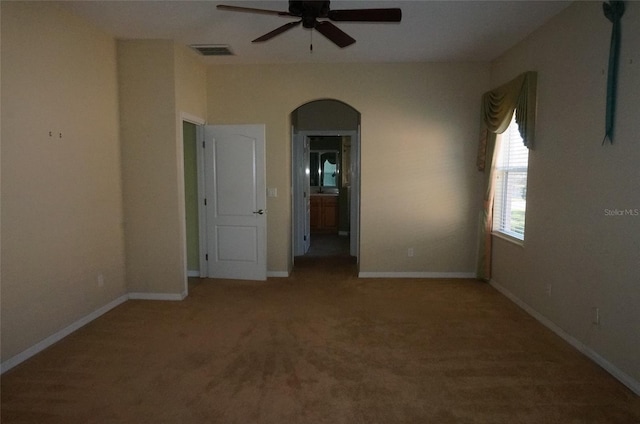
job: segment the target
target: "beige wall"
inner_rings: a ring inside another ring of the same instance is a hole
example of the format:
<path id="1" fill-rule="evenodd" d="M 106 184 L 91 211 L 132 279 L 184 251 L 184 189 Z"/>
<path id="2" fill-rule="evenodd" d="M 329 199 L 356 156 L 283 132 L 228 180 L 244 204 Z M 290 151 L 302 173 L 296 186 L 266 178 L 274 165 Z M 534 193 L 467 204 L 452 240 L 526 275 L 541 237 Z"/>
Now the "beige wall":
<path id="1" fill-rule="evenodd" d="M 126 293 L 118 125 L 116 46 L 114 39 L 48 3 L 15 3 L 1 2 L 2 77 L 2 288 L 2 361 L 5 361 Z M 98 284 L 99 276 L 103 276 L 104 286 Z"/>
<path id="2" fill-rule="evenodd" d="M 208 69 L 208 122 L 222 124 L 265 123 L 267 132 L 267 186 L 278 188 L 279 198 L 268 198 L 268 270 L 285 272 L 291 265 L 291 181 L 290 114 L 298 107 L 313 100 L 330 98 L 345 102 L 361 113 L 362 135 L 362 187 L 361 272 L 473 272 L 475 267 L 478 211 L 481 177 L 474 169 L 479 123 L 479 97 L 489 84 L 489 66 L 482 64 L 360 64 L 300 65 L 213 66 Z M 407 258 L 407 250 L 414 247 L 415 257 Z"/>
<path id="3" fill-rule="evenodd" d="M 122 144 L 125 224 L 128 286 L 131 292 L 180 293 L 184 290 L 184 271 L 181 266 L 183 258 L 180 240 L 179 213 L 177 206 L 178 172 L 176 141 L 174 46 L 172 41 L 135 40 L 118 42 L 118 61 L 120 89 L 121 142 Z"/>
<path id="4" fill-rule="evenodd" d="M 193 53 L 169 40 L 130 40 L 118 42 L 118 62 L 120 89 L 121 136 L 123 159 L 124 200 L 128 287 L 131 292 L 180 295 L 186 293 L 186 245 L 182 132 L 181 113 L 203 118 L 206 114 L 205 67 L 194 59 Z"/>
<path id="5" fill-rule="evenodd" d="M 176 43 L 174 49 L 175 63 L 174 61 L 175 75 L 176 111 L 179 113 L 183 112 L 204 120 L 206 117 L 207 104 L 206 81 L 206 66 L 200 61 L 199 54 L 187 47 Z"/>
<path id="6" fill-rule="evenodd" d="M 613 145 L 601 144 L 604 135 L 606 86 L 611 23 L 603 16 L 601 3 L 577 2 L 494 63 L 492 69 L 492 85 L 496 86 L 522 72 L 532 70 L 538 71 L 538 115 L 536 144 L 530 154 L 525 246 L 521 247 L 496 239 L 494 250 L 494 280 L 559 327 L 634 379 L 640 388 L 640 243 L 640 216 L 627 215 L 615 216 L 606 210 L 640 210 L 640 118 L 640 26 L 640 3 L 626 2 L 627 10 L 622 20 L 622 37 L 615 141 Z M 592 323 L 594 306 L 600 308 L 601 324 L 595 327 Z M 551 296 L 546 293 L 551 284 Z"/>

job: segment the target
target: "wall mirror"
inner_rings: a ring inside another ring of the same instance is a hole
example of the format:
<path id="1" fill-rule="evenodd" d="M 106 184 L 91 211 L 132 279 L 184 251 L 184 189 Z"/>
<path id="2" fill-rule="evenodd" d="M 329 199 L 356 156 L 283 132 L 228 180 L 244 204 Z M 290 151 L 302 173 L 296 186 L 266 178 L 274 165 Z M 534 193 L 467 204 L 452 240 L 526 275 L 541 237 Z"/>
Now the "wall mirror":
<path id="1" fill-rule="evenodd" d="M 339 151 L 318 151 L 314 150 L 310 152 L 310 183 L 311 187 L 317 187 L 320 192 L 324 191 L 324 189 L 337 189 L 339 180 L 340 169 Z"/>

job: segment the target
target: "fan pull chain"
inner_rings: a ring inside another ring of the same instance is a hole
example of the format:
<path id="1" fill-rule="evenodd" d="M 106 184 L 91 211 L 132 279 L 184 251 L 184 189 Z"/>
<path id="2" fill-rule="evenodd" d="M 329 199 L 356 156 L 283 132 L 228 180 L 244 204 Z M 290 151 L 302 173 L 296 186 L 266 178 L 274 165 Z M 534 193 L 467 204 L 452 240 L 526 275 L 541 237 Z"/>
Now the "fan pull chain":
<path id="1" fill-rule="evenodd" d="M 313 52 L 313 29 L 311 29 L 310 32 L 310 54 L 314 53 Z"/>

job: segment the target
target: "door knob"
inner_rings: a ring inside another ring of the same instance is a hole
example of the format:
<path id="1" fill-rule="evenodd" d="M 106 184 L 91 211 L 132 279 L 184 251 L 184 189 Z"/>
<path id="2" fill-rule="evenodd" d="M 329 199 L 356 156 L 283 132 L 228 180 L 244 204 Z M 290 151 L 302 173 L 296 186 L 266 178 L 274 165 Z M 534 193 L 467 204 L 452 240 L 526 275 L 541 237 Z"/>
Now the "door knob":
<path id="1" fill-rule="evenodd" d="M 265 213 L 265 210 L 261 209 L 257 210 L 259 211 L 255 211 L 252 213 L 262 215 Z"/>

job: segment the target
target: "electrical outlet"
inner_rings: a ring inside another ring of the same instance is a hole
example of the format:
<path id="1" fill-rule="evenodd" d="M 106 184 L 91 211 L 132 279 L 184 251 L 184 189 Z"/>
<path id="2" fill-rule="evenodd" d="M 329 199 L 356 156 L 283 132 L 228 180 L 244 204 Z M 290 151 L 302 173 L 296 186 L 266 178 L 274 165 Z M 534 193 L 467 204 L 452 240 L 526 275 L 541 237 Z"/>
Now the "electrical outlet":
<path id="1" fill-rule="evenodd" d="M 98 287 L 103 287 L 104 285 L 105 280 L 104 275 L 100 274 L 99 276 L 98 274 L 97 281 Z"/>
<path id="2" fill-rule="evenodd" d="M 546 288 L 546 292 L 547 296 L 551 296 L 552 294 L 552 285 L 550 284 L 548 284 Z"/>
<path id="3" fill-rule="evenodd" d="M 414 255 L 414 248 L 408 248 L 407 252 L 407 256 L 409 257 L 413 257 Z"/>

